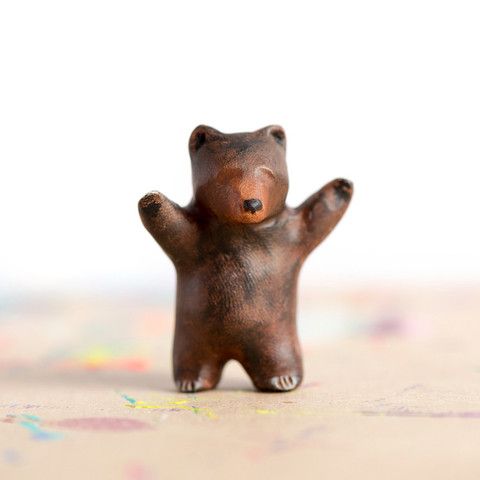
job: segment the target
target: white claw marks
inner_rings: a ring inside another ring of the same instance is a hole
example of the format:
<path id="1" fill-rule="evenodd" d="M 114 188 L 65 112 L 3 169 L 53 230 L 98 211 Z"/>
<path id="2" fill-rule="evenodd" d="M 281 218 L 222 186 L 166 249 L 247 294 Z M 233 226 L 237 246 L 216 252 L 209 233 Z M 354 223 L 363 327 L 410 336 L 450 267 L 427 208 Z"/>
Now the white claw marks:
<path id="1" fill-rule="evenodd" d="M 295 389 L 299 384 L 301 378 L 297 375 L 284 375 L 280 376 L 272 377 L 271 382 L 273 388 L 278 391 L 289 391 Z"/>
<path id="2" fill-rule="evenodd" d="M 201 386 L 201 382 L 198 380 L 180 380 L 176 382 L 177 387 L 180 392 L 187 393 L 193 393 L 200 390 Z"/>

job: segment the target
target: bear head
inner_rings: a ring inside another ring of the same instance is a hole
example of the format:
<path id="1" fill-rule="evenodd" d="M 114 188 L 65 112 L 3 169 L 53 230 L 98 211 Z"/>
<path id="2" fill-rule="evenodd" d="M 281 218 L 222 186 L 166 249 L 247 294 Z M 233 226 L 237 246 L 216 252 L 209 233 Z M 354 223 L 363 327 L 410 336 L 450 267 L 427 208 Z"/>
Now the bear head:
<path id="1" fill-rule="evenodd" d="M 266 127 L 254 132 L 226 134 L 207 126 L 201 125 L 192 132 L 189 143 L 189 150 L 191 159 L 194 196 L 196 204 L 225 223 L 259 223 L 266 219 L 278 214 L 284 209 L 288 186 L 288 176 L 285 158 L 286 140 L 284 130 L 276 125 Z"/>

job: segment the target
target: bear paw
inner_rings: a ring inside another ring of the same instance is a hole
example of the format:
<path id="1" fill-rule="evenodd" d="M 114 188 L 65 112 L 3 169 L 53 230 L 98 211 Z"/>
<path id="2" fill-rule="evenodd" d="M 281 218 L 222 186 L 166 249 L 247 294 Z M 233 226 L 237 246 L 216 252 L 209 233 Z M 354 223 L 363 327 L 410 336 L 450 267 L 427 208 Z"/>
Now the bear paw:
<path id="1" fill-rule="evenodd" d="M 206 382 L 201 379 L 195 380 L 177 380 L 176 385 L 179 391 L 183 393 L 193 393 L 211 388 Z"/>
<path id="2" fill-rule="evenodd" d="M 290 375 L 284 375 L 271 377 L 265 384 L 257 385 L 257 388 L 262 391 L 281 392 L 285 392 L 293 390 L 300 385 L 302 379 L 300 375 L 292 374 Z"/>
<path id="3" fill-rule="evenodd" d="M 334 187 L 336 196 L 340 201 L 345 202 L 349 202 L 351 198 L 353 191 L 353 183 L 348 180 L 344 179 L 338 179 L 334 181 Z"/>
<path id="4" fill-rule="evenodd" d="M 162 196 L 159 192 L 153 191 L 145 195 L 139 202 L 139 208 L 142 213 L 151 218 L 156 217 L 161 206 Z"/>

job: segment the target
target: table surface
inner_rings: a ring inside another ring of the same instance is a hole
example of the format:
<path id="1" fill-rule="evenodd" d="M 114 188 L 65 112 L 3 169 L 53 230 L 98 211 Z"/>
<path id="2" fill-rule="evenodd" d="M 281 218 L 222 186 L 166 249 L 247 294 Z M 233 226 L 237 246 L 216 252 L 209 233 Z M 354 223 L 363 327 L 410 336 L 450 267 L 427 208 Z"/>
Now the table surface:
<path id="1" fill-rule="evenodd" d="M 218 390 L 190 395 L 175 392 L 171 378 L 172 305 L 151 295 L 123 296 L 74 296 L 0 299 L 0 479 L 123 479 L 132 480 L 194 478 L 198 479 L 323 478 L 329 479 L 480 478 L 480 288 L 468 287 L 369 288 L 359 289 L 319 289 L 301 294 L 299 316 L 299 328 L 304 351 L 306 376 L 302 388 L 286 394 L 263 394 L 255 392 L 240 365 L 228 363 Z"/>

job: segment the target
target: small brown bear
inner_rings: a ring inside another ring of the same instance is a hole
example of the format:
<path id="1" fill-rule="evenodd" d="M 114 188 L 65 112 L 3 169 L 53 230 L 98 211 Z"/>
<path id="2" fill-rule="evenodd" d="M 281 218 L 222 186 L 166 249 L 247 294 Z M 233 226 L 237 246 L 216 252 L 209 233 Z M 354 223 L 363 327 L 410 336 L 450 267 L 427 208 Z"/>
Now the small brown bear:
<path id="1" fill-rule="evenodd" d="M 193 180 L 194 195 L 189 205 L 182 208 L 157 191 L 147 194 L 138 202 L 142 223 L 174 263 L 177 274 L 176 321 L 173 355 L 174 380 L 180 392 L 193 392 L 214 388 L 219 381 L 224 366 L 231 358 L 241 363 L 258 390 L 280 392 L 292 390 L 300 384 L 303 376 L 302 361 L 296 326 L 296 303 L 298 274 L 305 258 L 332 230 L 342 217 L 348 206 L 353 192 L 352 182 L 342 179 L 333 180 L 295 209 L 285 205 L 288 188 L 288 178 L 285 157 L 286 140 L 284 130 L 278 126 L 269 126 L 254 132 L 229 134 L 201 125 L 192 132 L 189 143 Z"/>

